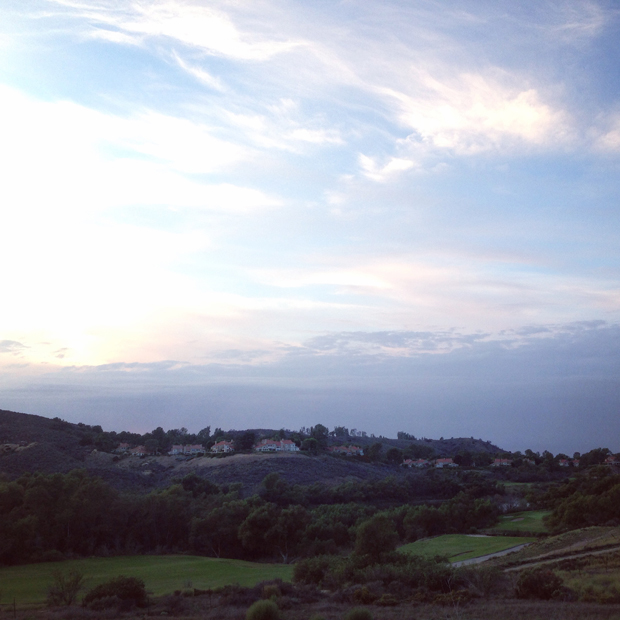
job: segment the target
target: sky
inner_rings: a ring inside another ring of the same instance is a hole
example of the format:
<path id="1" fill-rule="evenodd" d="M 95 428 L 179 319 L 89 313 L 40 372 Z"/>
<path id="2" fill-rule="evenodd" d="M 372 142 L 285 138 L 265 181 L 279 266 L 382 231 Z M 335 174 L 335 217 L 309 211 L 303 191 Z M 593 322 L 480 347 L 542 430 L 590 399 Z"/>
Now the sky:
<path id="1" fill-rule="evenodd" d="M 620 9 L 615 1 L 559 0 L 341 0 L 2 0 L 0 10 L 0 408 L 142 432 L 156 428 L 298 428 L 319 423 L 394 437 L 399 429 L 421 437 L 477 437 L 511 450 L 585 451 L 601 446 L 620 451 Z"/>

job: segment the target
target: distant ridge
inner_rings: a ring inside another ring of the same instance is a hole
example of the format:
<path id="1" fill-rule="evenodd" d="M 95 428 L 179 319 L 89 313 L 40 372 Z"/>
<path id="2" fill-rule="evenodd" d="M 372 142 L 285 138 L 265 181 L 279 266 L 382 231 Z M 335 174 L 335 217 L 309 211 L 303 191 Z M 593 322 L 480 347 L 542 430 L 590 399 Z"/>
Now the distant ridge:
<path id="1" fill-rule="evenodd" d="M 127 490 L 146 491 L 171 484 L 174 480 L 193 472 L 203 476 L 218 484 L 240 483 L 249 491 L 255 488 L 268 473 L 275 472 L 292 483 L 308 485 L 317 482 L 333 484 L 350 479 L 356 480 L 382 478 L 388 475 L 405 475 L 399 469 L 383 464 L 367 463 L 354 459 L 339 459 L 324 455 L 312 457 L 296 454 L 239 454 L 223 459 L 196 458 L 190 461 L 179 461 L 169 456 L 155 456 L 143 458 L 128 457 L 120 459 L 112 454 L 95 450 L 92 445 L 84 445 L 84 438 L 92 432 L 93 426 L 67 422 L 58 418 L 51 419 L 36 415 L 0 410 L 0 473 L 12 479 L 26 472 L 64 473 L 77 468 L 84 468 L 92 474 L 100 476 L 118 488 Z M 502 450 L 489 442 L 474 438 L 426 439 L 395 439 L 367 436 L 350 436 L 346 439 L 329 437 L 329 444 L 351 443 L 366 448 L 375 443 L 381 443 L 384 452 L 392 448 L 404 449 L 412 445 L 428 446 L 438 456 L 452 456 L 460 451 L 498 453 Z M 257 437 L 274 435 L 278 431 L 274 429 L 248 429 L 228 432 L 234 436 L 253 431 Z"/>

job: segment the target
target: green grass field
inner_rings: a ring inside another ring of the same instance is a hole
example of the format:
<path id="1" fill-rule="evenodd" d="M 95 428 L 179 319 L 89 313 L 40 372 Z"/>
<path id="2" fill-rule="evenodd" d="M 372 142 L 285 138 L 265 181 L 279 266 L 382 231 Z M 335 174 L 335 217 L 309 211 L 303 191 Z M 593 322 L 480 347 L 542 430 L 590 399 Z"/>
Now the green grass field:
<path id="1" fill-rule="evenodd" d="M 254 563 L 236 560 L 207 558 L 195 556 L 126 556 L 122 557 L 96 558 L 0 568 L 0 590 L 2 597 L 0 603 L 9 604 L 15 598 L 17 606 L 44 604 L 47 594 L 47 589 L 52 580 L 51 575 L 54 570 L 68 571 L 76 569 L 82 571 L 86 577 L 86 590 L 120 575 L 139 577 L 144 580 L 147 589 L 155 595 L 166 594 L 185 587 L 205 589 L 236 583 L 245 586 L 252 586 L 262 581 L 279 578 L 290 582 L 293 569 L 292 565 Z"/>
<path id="2" fill-rule="evenodd" d="M 450 562 L 462 561 L 505 550 L 509 548 L 536 540 L 535 538 L 498 536 L 488 537 L 475 537 L 458 534 L 445 535 L 417 541 L 400 547 L 398 551 L 430 557 L 438 555 L 447 556 Z"/>
<path id="3" fill-rule="evenodd" d="M 491 530 L 510 531 L 518 531 L 538 533 L 546 533 L 548 530 L 542 520 L 545 515 L 550 514 L 549 511 L 525 511 L 501 516 L 498 524 L 492 527 Z"/>

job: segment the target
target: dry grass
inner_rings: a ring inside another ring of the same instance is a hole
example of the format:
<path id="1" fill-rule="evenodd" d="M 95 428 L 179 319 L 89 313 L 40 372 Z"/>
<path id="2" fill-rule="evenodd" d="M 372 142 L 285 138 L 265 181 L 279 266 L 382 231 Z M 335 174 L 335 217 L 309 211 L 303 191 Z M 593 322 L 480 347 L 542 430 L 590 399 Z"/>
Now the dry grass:
<path id="1" fill-rule="evenodd" d="M 509 600 L 498 600 L 483 603 L 477 602 L 461 607 L 448 607 L 408 604 L 390 607 L 367 606 L 375 620 L 620 620 L 620 605 L 609 605 L 574 603 L 536 602 Z M 142 612 L 122 616 L 116 613 L 111 614 L 106 612 L 94 613 L 77 607 L 61 610 L 43 610 L 35 612 L 17 614 L 17 620 L 111 620 L 122 617 L 129 619 L 136 618 L 144 619 L 146 615 L 160 618 L 164 617 L 159 609 L 151 609 L 149 615 Z M 196 602 L 178 614 L 166 614 L 167 620 L 183 619 L 188 620 L 245 620 L 246 607 L 237 606 L 209 606 Z M 351 609 L 351 605 L 339 604 L 326 600 L 312 605 L 297 605 L 282 611 L 282 620 L 308 620 L 312 617 L 320 616 L 326 620 L 342 620 L 347 612 Z"/>
<path id="2" fill-rule="evenodd" d="M 589 527 L 542 539 L 504 558 L 500 558 L 489 561 L 496 566 L 504 566 L 513 565 L 539 558 L 543 560 L 587 551 L 601 549 L 613 545 L 620 545 L 620 527 Z"/>

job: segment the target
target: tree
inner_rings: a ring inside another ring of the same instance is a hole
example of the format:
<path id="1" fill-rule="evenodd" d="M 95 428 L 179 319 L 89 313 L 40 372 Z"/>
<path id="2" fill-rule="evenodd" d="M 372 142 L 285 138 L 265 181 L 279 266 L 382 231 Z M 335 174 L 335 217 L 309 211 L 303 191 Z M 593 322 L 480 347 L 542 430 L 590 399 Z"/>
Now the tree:
<path id="1" fill-rule="evenodd" d="M 268 503 L 256 508 L 248 515 L 239 528 L 238 532 L 238 536 L 244 548 L 257 555 L 268 555 L 271 550 L 270 540 L 268 534 L 277 521 L 278 511 L 276 504 Z"/>
<path id="2" fill-rule="evenodd" d="M 158 451 L 160 445 L 156 439 L 152 438 L 147 440 L 144 445 L 148 453 L 152 454 Z"/>
<path id="3" fill-rule="evenodd" d="M 289 554 L 295 550 L 297 544 L 302 540 L 306 528 L 310 522 L 311 518 L 306 509 L 298 505 L 283 509 L 280 513 L 274 525 L 265 533 L 265 538 L 277 548 L 281 556 L 284 563 L 288 563 L 289 559 Z"/>
<path id="4" fill-rule="evenodd" d="M 244 451 L 251 450 L 254 445 L 256 438 L 253 432 L 248 431 L 239 436 L 237 436 L 234 441 L 234 447 L 236 451 Z"/>
<path id="5" fill-rule="evenodd" d="M 470 467 L 473 462 L 473 457 L 471 452 L 467 450 L 461 450 L 454 458 L 454 462 L 460 466 L 466 467 Z"/>
<path id="6" fill-rule="evenodd" d="M 312 427 L 310 433 L 311 437 L 315 439 L 318 443 L 321 448 L 326 448 L 329 434 L 328 428 L 321 424 L 317 424 L 316 426 Z"/>
<path id="7" fill-rule="evenodd" d="M 393 447 L 387 451 L 386 455 L 386 459 L 388 463 L 395 465 L 400 465 L 403 460 L 403 455 L 402 451 L 397 448 Z"/>
<path id="8" fill-rule="evenodd" d="M 372 461 L 377 461 L 380 459 L 383 448 L 382 443 L 376 442 L 369 447 L 365 452 L 367 457 Z"/>
<path id="9" fill-rule="evenodd" d="M 210 426 L 208 426 L 199 431 L 196 437 L 198 442 L 202 444 L 204 444 L 209 441 L 211 431 Z"/>
<path id="10" fill-rule="evenodd" d="M 319 448 L 319 443 L 315 438 L 311 437 L 310 438 L 304 439 L 301 445 L 301 450 L 309 453 L 314 455 L 318 454 Z"/>
<path id="11" fill-rule="evenodd" d="M 337 426 L 333 428 L 335 429 L 329 434 L 332 436 L 336 438 L 345 439 L 345 440 L 349 438 L 349 432 L 347 428 L 343 426 Z"/>
<path id="12" fill-rule="evenodd" d="M 397 531 L 393 521 L 384 515 L 377 515 L 362 523 L 357 530 L 354 554 L 358 556 L 369 556 L 370 559 L 375 562 L 379 561 L 381 557 L 395 549 L 399 539 Z"/>
<path id="13" fill-rule="evenodd" d="M 591 466 L 603 463 L 607 457 L 612 452 L 607 448 L 596 448 L 580 456 L 580 468 L 584 469 Z"/>

